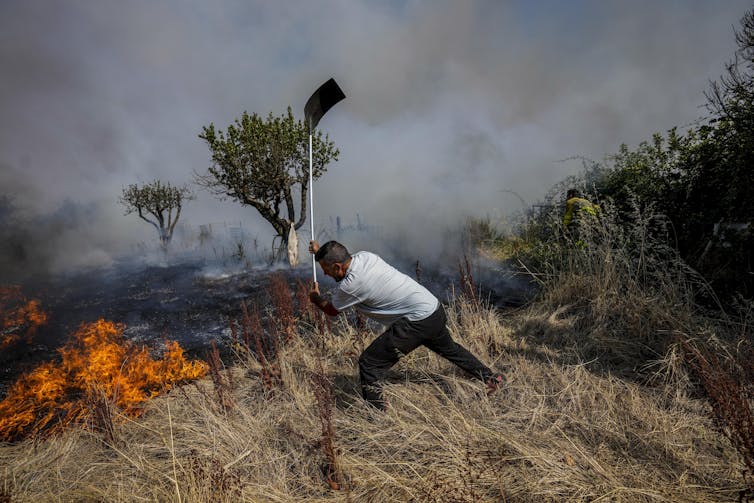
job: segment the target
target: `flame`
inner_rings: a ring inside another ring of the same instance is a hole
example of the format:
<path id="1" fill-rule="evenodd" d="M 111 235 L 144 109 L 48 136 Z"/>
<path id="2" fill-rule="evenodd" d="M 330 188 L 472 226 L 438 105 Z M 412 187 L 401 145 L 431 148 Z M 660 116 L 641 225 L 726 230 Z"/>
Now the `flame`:
<path id="1" fill-rule="evenodd" d="M 47 322 L 47 314 L 42 311 L 37 300 L 29 300 L 22 294 L 20 286 L 0 286 L 0 350 L 4 350 L 22 340 L 30 341 L 37 329 L 39 327 Z"/>
<path id="2" fill-rule="evenodd" d="M 59 350 L 63 360 L 59 363 L 44 363 L 23 376 L 10 388 L 5 398 L 0 404 L 0 439 L 11 440 L 29 436 L 48 429 L 55 429 L 74 423 L 83 423 L 91 416 L 98 398 L 103 396 L 127 415 L 133 417 L 141 414 L 143 403 L 178 383 L 199 378 L 207 373 L 207 365 L 200 360 L 188 361 L 178 343 L 170 340 L 161 359 L 154 359 L 147 348 L 134 346 L 123 337 L 124 325 L 101 319 L 95 322 L 82 325 L 65 347 Z"/>

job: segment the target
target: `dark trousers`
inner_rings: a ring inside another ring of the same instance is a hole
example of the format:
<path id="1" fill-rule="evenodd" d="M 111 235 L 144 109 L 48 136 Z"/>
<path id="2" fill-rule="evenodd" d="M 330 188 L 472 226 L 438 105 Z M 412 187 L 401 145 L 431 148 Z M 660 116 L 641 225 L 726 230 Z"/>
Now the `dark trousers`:
<path id="1" fill-rule="evenodd" d="M 381 390 L 380 381 L 401 356 L 409 353 L 421 345 L 426 347 L 450 361 L 480 380 L 485 380 L 492 376 L 493 372 L 466 349 L 453 340 L 446 326 L 446 314 L 441 304 L 436 311 L 426 319 L 413 322 L 403 317 L 394 323 L 368 346 L 359 358 L 359 371 L 363 397 L 377 408 L 384 408 Z"/>

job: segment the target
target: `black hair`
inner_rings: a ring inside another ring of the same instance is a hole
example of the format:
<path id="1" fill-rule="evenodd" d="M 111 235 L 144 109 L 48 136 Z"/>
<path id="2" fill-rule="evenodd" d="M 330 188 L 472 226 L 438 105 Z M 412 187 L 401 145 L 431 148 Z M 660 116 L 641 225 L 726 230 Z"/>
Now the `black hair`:
<path id="1" fill-rule="evenodd" d="M 315 260 L 318 262 L 322 261 L 328 264 L 340 263 L 344 263 L 349 260 L 351 256 L 345 246 L 335 241 L 328 241 L 320 247 L 315 256 Z"/>
<path id="2" fill-rule="evenodd" d="M 581 197 L 580 191 L 578 189 L 572 188 L 567 191 L 567 199 L 569 199 L 575 197 Z"/>

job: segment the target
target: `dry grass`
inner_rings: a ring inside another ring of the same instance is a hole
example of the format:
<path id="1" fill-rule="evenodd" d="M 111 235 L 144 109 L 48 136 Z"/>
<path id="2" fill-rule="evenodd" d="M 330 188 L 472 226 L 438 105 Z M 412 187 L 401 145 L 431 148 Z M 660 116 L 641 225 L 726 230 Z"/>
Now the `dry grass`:
<path id="1" fill-rule="evenodd" d="M 538 275 L 543 286 L 542 298 L 520 321 L 517 331 L 526 333 L 530 339 L 560 353 L 568 363 L 591 362 L 590 367 L 631 378 L 646 379 L 653 368 L 652 362 L 661 363 L 678 339 L 678 334 L 690 334 L 693 338 L 717 329 L 716 322 L 703 315 L 695 300 L 701 291 L 710 296 L 710 291 L 698 275 L 679 259 L 677 253 L 656 237 L 662 230 L 662 221 L 656 215 L 636 213 L 634 225 L 627 227 L 616 223 L 617 217 L 607 205 L 603 218 L 595 222 L 584 222 L 576 236 L 548 243 L 540 249 Z"/>
<path id="2" fill-rule="evenodd" d="M 683 341 L 714 339 L 735 353 L 715 331 L 733 325 L 701 319 L 688 295 L 682 267 L 654 267 L 650 253 L 644 263 L 616 244 L 604 246 L 604 236 L 594 247 L 567 253 L 559 267 L 546 272 L 542 298 L 521 311 L 504 315 L 465 294 L 447 306 L 449 326 L 455 338 L 509 378 L 506 386 L 489 398 L 482 385 L 421 347 L 395 366 L 384 392 L 390 407 L 382 414 L 361 401 L 357 375 L 357 356 L 373 335 L 363 324 L 342 318 L 329 325 L 317 313 L 299 308 L 295 335 L 286 324 L 267 328 L 288 340 L 273 349 L 262 345 L 258 312 L 238 322 L 236 365 L 225 371 L 215 362 L 215 375 L 151 400 L 142 418 L 132 420 L 111 409 L 107 429 L 72 429 L 49 439 L 0 444 L 0 501 L 24 502 L 63 501 L 289 502 L 293 501 L 416 502 L 668 501 L 677 502 L 735 501 L 746 487 L 741 476 L 748 464 L 719 428 L 713 409 L 684 363 Z M 275 307 L 289 310 L 280 294 Z M 306 297 L 299 287 L 299 303 Z"/>
<path id="3" fill-rule="evenodd" d="M 549 361 L 492 310 L 463 299 L 448 307 L 453 334 L 492 365 L 509 369 L 509 386 L 489 399 L 481 384 L 458 374 L 455 368 L 421 348 L 398 364 L 385 391 L 391 407 L 386 414 L 372 410 L 359 399 L 354 341 L 359 329 L 343 321 L 314 341 L 313 334 L 304 332 L 281 349 L 277 359 L 282 375 L 279 391 L 271 395 L 259 373 L 261 365 L 249 359 L 233 370 L 233 408 L 218 407 L 211 378 L 154 399 L 141 419 L 133 420 L 116 414 L 108 436 L 76 429 L 41 442 L 28 441 L 0 446 L 1 486 L 12 502 L 65 501 L 477 501 L 731 501 L 741 488 L 741 461 L 726 439 L 715 433 L 704 401 L 670 389 L 676 382 L 650 388 L 591 372 L 583 365 L 567 365 Z M 321 401 L 327 385 L 334 404 L 329 425 Z M 337 466 L 339 484 L 328 483 L 328 467 Z"/>

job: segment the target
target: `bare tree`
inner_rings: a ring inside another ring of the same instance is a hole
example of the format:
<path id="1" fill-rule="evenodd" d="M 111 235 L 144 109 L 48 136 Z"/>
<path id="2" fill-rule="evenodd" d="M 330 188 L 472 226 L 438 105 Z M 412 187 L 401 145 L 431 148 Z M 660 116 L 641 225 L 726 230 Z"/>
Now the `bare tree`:
<path id="1" fill-rule="evenodd" d="M 726 72 L 716 81 L 711 82 L 709 90 L 705 93 L 708 100 L 708 108 L 720 118 L 731 120 L 744 127 L 751 127 L 754 107 L 754 9 L 746 12 L 740 21 L 740 28 L 734 30 L 735 39 L 738 47 L 733 59 L 726 64 Z"/>
<path id="2" fill-rule="evenodd" d="M 166 250 L 172 238 L 175 227 L 180 215 L 184 201 L 194 199 L 194 195 L 186 186 L 176 187 L 170 184 L 156 180 L 140 187 L 136 183 L 124 188 L 119 201 L 126 209 L 126 215 L 136 212 L 139 217 L 153 226 L 159 233 L 161 247 Z"/>

